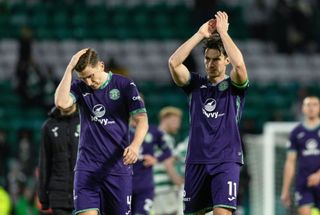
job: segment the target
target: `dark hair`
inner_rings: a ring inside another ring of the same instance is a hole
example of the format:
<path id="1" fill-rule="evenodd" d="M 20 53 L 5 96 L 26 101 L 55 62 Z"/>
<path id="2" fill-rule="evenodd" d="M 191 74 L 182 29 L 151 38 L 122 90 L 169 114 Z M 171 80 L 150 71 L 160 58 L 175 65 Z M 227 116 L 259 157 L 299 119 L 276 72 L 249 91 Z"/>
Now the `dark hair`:
<path id="1" fill-rule="evenodd" d="M 214 34 L 212 38 L 206 39 L 204 42 L 203 50 L 205 53 L 206 49 L 215 49 L 219 51 L 221 56 L 222 53 L 225 57 L 228 57 L 219 34 L 217 33 L 215 34 Z"/>
<path id="2" fill-rule="evenodd" d="M 81 72 L 89 65 L 93 67 L 96 66 L 99 60 L 99 58 L 97 52 L 90 48 L 79 58 L 79 59 L 75 67 L 74 68 L 76 71 L 80 73 Z"/>

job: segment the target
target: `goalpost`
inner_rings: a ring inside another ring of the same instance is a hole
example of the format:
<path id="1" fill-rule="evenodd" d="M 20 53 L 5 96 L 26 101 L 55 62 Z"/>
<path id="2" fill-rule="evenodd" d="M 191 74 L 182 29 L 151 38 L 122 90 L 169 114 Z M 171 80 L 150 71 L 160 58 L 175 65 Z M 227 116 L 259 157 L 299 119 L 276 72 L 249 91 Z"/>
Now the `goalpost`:
<path id="1" fill-rule="evenodd" d="M 246 135 L 244 138 L 247 153 L 246 156 L 246 160 L 251 177 L 250 186 L 250 214 L 273 215 L 288 215 L 286 214 L 294 215 L 295 208 L 293 206 L 286 210 L 281 204 L 280 198 L 282 185 L 283 169 L 286 156 L 286 145 L 288 141 L 289 134 L 293 128 L 297 125 L 297 122 L 268 122 L 263 126 L 263 135 Z"/>

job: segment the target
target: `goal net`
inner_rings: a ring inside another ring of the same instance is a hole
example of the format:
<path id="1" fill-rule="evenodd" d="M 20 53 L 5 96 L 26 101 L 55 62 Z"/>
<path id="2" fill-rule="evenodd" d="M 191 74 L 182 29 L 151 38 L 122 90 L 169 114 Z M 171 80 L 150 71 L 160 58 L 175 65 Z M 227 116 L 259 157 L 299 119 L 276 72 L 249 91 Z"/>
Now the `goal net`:
<path id="1" fill-rule="evenodd" d="M 296 209 L 294 205 L 287 209 L 283 207 L 280 198 L 282 186 L 283 170 L 286 157 L 286 147 L 288 140 L 289 134 L 291 131 L 297 124 L 296 122 L 267 122 L 264 126 L 262 135 L 245 135 L 244 140 L 246 148 L 246 160 L 251 177 L 250 184 L 250 214 L 273 215 L 296 215 Z"/>

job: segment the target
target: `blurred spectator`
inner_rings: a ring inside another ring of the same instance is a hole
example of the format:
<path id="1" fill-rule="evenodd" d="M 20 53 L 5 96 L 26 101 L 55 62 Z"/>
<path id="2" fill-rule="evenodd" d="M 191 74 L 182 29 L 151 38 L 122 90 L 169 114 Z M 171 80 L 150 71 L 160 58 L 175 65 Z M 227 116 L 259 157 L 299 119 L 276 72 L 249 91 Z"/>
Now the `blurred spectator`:
<path id="1" fill-rule="evenodd" d="M 33 138 L 32 131 L 27 129 L 21 129 L 18 133 L 19 138 L 18 141 L 18 153 L 17 151 L 18 158 L 18 162 L 19 162 L 21 167 L 21 171 L 28 177 L 33 175 L 34 170 L 36 166 L 37 161 L 37 153 L 35 145 L 33 142 Z"/>
<path id="2" fill-rule="evenodd" d="M 55 90 L 58 85 L 60 80 L 55 76 L 55 72 L 52 65 L 48 65 L 47 68 L 45 80 L 43 88 L 43 97 L 42 97 L 44 108 L 45 106 L 46 110 L 53 106 L 54 104 L 54 96 Z"/>
<path id="3" fill-rule="evenodd" d="M 41 73 L 40 69 L 36 62 L 32 59 L 32 31 L 26 27 L 21 28 L 21 35 L 19 41 L 19 45 L 18 60 L 16 68 L 16 77 L 17 85 L 16 87 L 17 91 L 26 104 L 31 105 L 42 106 L 43 104 L 42 98 L 43 100 L 44 84 L 46 83 L 45 78 Z"/>
<path id="4" fill-rule="evenodd" d="M 39 215 L 39 212 L 36 207 L 35 202 L 35 189 L 34 182 L 32 181 L 27 182 L 29 183 L 21 183 L 20 186 L 20 193 L 18 197 L 17 201 L 15 204 L 15 215 Z"/>
<path id="5" fill-rule="evenodd" d="M 25 174 L 21 171 L 21 167 L 19 162 L 15 159 L 11 159 L 9 163 L 8 183 L 8 190 L 14 204 L 17 200 L 19 195 L 19 184 L 23 182 L 26 182 L 27 178 Z"/>
<path id="6" fill-rule="evenodd" d="M 273 30 L 272 37 L 278 48 L 278 51 L 288 53 L 299 51 L 311 51 L 310 46 L 312 38 L 312 19 L 314 11 L 314 6 L 311 1 L 304 1 L 298 0 L 294 1 L 284 0 L 278 0 L 277 4 L 274 9 L 273 13 L 272 28 Z"/>

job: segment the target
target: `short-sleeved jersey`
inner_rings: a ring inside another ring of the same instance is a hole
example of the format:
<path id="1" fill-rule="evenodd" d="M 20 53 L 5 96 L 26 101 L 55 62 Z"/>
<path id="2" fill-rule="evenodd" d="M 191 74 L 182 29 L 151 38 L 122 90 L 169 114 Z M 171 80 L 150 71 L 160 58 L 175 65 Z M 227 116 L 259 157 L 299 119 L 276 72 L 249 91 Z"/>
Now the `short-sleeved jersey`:
<path id="1" fill-rule="evenodd" d="M 189 83 L 182 88 L 189 97 L 190 130 L 189 135 L 189 142 L 186 163 L 202 164 L 211 163 L 234 162 L 243 163 L 243 155 L 238 125 L 242 112 L 244 104 L 244 99 L 248 86 L 248 81 L 241 85 L 238 85 L 232 82 L 230 77 L 226 76 L 224 80 L 216 84 L 212 84 L 207 77 L 203 77 L 197 74 L 191 73 L 191 77 Z"/>
<path id="2" fill-rule="evenodd" d="M 297 153 L 297 172 L 296 179 L 298 183 L 306 183 L 306 178 L 311 174 L 319 170 L 320 168 L 320 124 L 316 128 L 310 129 L 301 123 L 294 128 L 290 134 L 289 141 L 289 151 L 293 151 Z"/>
<path id="3" fill-rule="evenodd" d="M 71 95 L 78 104 L 80 112 L 80 123 L 81 127 L 79 148 L 77 161 L 75 170 L 98 171 L 102 171 L 117 174 L 128 174 L 132 172 L 132 167 L 123 165 L 123 154 L 124 150 L 129 144 L 129 128 L 128 123 L 130 115 L 142 112 L 146 112 L 144 104 L 140 98 L 137 88 L 134 82 L 122 76 L 113 74 L 109 71 L 107 80 L 98 90 L 94 90 L 81 81 L 76 80 L 72 83 L 71 90 Z"/>
<path id="4" fill-rule="evenodd" d="M 170 157 L 172 153 L 164 138 L 164 134 L 158 127 L 154 125 L 150 125 L 148 132 L 145 137 L 144 141 L 140 149 L 139 155 L 139 159 L 133 166 L 133 188 L 135 192 L 139 192 L 139 190 L 144 190 L 150 188 L 154 188 L 153 171 L 153 166 L 145 167 L 143 164 L 143 155 L 149 154 L 147 155 L 155 156 L 155 150 L 159 149 L 161 151 L 158 157 L 157 155 L 156 157 L 159 163 L 166 159 Z M 129 132 L 132 134 L 133 136 L 133 132 Z"/>

